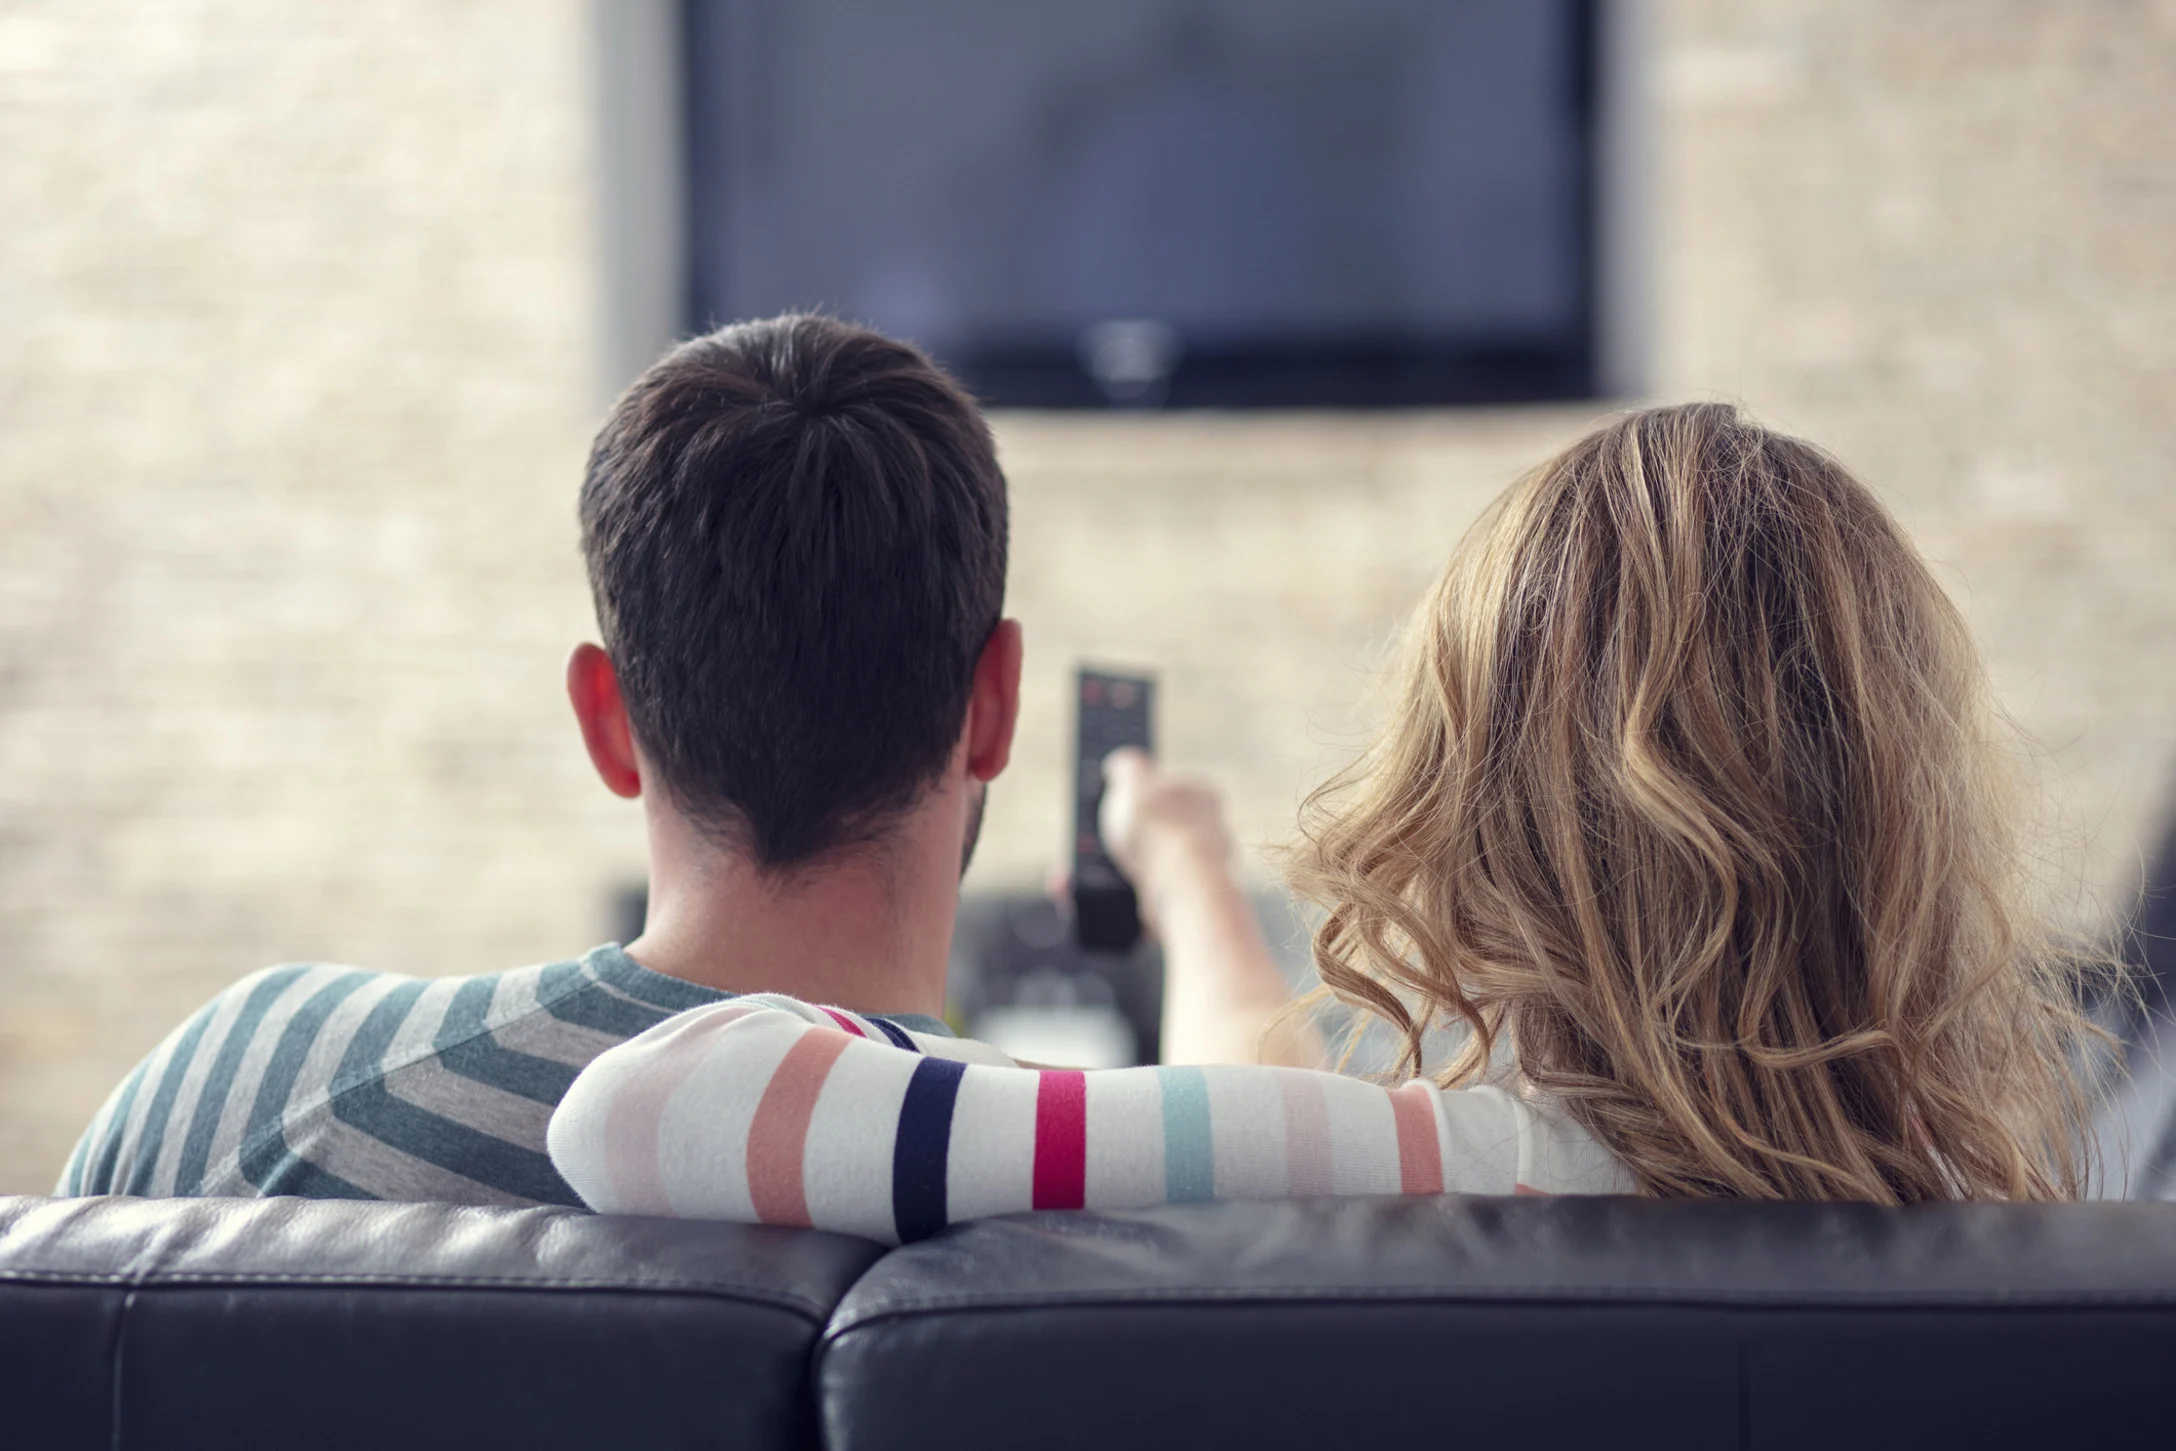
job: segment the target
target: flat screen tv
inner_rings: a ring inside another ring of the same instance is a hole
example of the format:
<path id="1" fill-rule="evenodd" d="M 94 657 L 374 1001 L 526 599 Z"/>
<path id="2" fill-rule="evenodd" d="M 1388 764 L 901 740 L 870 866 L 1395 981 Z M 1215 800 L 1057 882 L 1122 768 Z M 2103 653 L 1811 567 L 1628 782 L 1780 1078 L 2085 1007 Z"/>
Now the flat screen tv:
<path id="1" fill-rule="evenodd" d="M 1574 398 L 1595 393 L 1594 0 L 685 0 L 692 325 L 814 307 L 921 343 L 998 407 L 1381 407 Z"/>

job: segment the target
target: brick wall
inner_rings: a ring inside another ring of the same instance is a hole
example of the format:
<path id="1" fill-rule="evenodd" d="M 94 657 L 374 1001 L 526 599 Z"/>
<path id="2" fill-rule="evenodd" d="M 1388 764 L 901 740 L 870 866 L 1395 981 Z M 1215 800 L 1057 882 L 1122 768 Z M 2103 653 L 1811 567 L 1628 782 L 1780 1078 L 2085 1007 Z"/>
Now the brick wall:
<path id="1" fill-rule="evenodd" d="M 601 936 L 603 864 L 637 861 L 635 823 L 594 790 L 560 726 L 558 674 L 566 644 L 587 622 L 570 503 L 594 408 L 581 20 L 577 5 L 66 0 L 0 7 L 0 518 L 0 1189 L 47 1185 L 75 1130 L 124 1067 L 210 991 L 254 964 L 318 956 L 436 972 L 550 954 Z"/>
<path id="2" fill-rule="evenodd" d="M 586 17 L 575 0 L 390 0 L 342 8 L 262 0 L 0 0 L 0 1017 L 0 1191 L 43 1188 L 105 1089 L 176 1019 L 240 972 L 273 960 L 326 957 L 435 974 L 563 956 L 608 934 L 611 892 L 639 875 L 637 818 L 590 781 L 557 693 L 564 648 L 588 626 L 570 505 L 596 402 Z M 1665 0 L 1652 13 L 1655 391 L 1732 397 L 1835 448 L 1892 499 L 1972 611 L 2011 707 L 2045 744 L 2054 856 L 2094 889 L 2119 896 L 2158 820 L 2176 724 L 2176 164 L 2162 142 L 2176 114 L 2176 5 L 2138 1 Z M 1017 509 L 1013 601 L 1031 641 L 1022 754 L 994 797 L 976 884 L 1035 880 L 1063 840 L 1064 671 L 1078 655 L 1161 666 L 1171 755 L 1222 775 L 1250 839 L 1280 836 L 1303 789 L 1353 744 L 1384 640 L 1484 499 L 1590 421 L 1593 409 L 1532 409 L 1390 418 L 1003 418 L 999 428 Z"/>

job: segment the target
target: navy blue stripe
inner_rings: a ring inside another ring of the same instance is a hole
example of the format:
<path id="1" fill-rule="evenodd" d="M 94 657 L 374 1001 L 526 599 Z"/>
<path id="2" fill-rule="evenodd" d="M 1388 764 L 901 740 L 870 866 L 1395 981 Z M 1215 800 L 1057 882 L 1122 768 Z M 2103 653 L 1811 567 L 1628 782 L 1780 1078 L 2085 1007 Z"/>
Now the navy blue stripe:
<path id="1" fill-rule="evenodd" d="M 150 1060 L 146 1059 L 139 1064 L 125 1081 L 114 1112 L 107 1121 L 107 1128 L 87 1183 L 77 1186 L 76 1193 L 104 1194 L 113 1192 L 113 1182 L 118 1158 L 135 1098 L 148 1071 Z"/>
<path id="2" fill-rule="evenodd" d="M 209 1151 L 241 1063 L 258 1029 L 275 1000 L 309 967 L 295 964 L 268 973 L 249 994 L 239 1015 L 229 1028 L 200 1093 L 169 1192 L 180 1197 L 199 1194 Z"/>
<path id="3" fill-rule="evenodd" d="M 916 1046 L 906 1032 L 895 1024 L 881 1017 L 870 1017 L 868 1020 L 878 1027 L 895 1046 L 910 1052 L 920 1053 L 920 1049 Z"/>
<path id="4" fill-rule="evenodd" d="M 297 1080 L 318 1035 L 332 1012 L 348 997 L 372 980 L 373 973 L 347 972 L 316 991 L 300 1005 L 283 1029 L 267 1062 L 243 1132 L 239 1172 L 259 1189 L 289 1153 L 281 1127 Z"/>
<path id="5" fill-rule="evenodd" d="M 147 1112 L 143 1135 L 133 1156 L 124 1188 L 115 1191 L 135 1195 L 148 1195 L 154 1192 L 152 1178 L 172 1111 L 188 1069 L 193 1061 L 217 1008 L 217 1000 L 200 1011 L 184 1028 Z"/>
<path id="6" fill-rule="evenodd" d="M 956 1098 L 966 1064 L 927 1056 L 917 1063 L 904 1097 L 895 1138 L 893 1169 L 893 1204 L 895 1229 L 902 1244 L 927 1237 L 941 1231 L 947 1224 L 947 1176 L 950 1132 Z"/>

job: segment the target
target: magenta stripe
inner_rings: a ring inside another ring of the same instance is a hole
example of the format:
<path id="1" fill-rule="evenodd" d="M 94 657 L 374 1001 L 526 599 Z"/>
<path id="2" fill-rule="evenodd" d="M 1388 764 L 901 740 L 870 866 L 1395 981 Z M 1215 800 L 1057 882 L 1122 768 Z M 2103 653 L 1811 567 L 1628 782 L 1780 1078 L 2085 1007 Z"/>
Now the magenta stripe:
<path id="1" fill-rule="evenodd" d="M 1296 1196 L 1332 1194 L 1334 1185 L 1334 1156 L 1323 1084 L 1313 1073 L 1287 1071 L 1276 1074 L 1282 1090 L 1289 1194 Z"/>
<path id="2" fill-rule="evenodd" d="M 1035 1142 L 1032 1165 L 1032 1207 L 1039 1209 L 1075 1209 L 1084 1207 L 1086 1160 L 1086 1099 L 1085 1072 L 1077 1070 L 1048 1070 L 1039 1072 Z"/>
<path id="3" fill-rule="evenodd" d="M 857 1038 L 867 1038 L 868 1036 L 851 1018 L 837 1010 L 829 1007 L 824 1007 L 820 1010 L 826 1014 L 844 1030 Z"/>
<path id="4" fill-rule="evenodd" d="M 609 1100 L 605 1121 L 604 1168 L 613 1212 L 669 1214 L 672 1208 L 662 1173 L 661 1124 L 667 1105 L 691 1072 L 703 1061 L 717 1033 L 760 1008 L 728 1005 L 698 1016 L 674 1029 L 656 1057 L 645 1060 L 644 1071 L 636 1075 Z"/>

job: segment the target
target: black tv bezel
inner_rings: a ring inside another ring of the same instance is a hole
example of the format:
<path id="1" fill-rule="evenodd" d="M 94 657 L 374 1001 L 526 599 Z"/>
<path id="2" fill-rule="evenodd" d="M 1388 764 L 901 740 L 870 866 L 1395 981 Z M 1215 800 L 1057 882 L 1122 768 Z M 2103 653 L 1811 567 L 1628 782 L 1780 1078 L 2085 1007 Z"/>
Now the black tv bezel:
<path id="1" fill-rule="evenodd" d="M 1563 82 L 1577 125 L 1579 187 L 1574 209 L 1578 323 L 1561 334 L 1544 336 L 1427 338 L 1350 336 L 1333 344 L 1298 342 L 1250 347 L 1188 347 L 1160 388 L 1142 398 L 1115 402 L 1094 379 L 1069 340 L 996 338 L 940 359 L 987 407 L 1091 411 L 1216 409 L 1223 410 L 1376 410 L 1580 401 L 1603 396 L 1599 343 L 1601 55 L 1600 0 L 1568 0 L 1572 34 Z M 698 259 L 720 254 L 715 240 L 722 223 L 716 204 L 706 205 L 704 178 L 722 168 L 711 142 L 718 132 L 712 96 L 697 74 L 701 27 L 718 0 L 678 0 L 685 136 L 685 323 L 692 334 L 733 319 L 723 288 Z"/>

